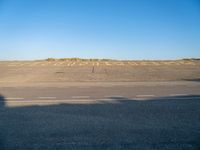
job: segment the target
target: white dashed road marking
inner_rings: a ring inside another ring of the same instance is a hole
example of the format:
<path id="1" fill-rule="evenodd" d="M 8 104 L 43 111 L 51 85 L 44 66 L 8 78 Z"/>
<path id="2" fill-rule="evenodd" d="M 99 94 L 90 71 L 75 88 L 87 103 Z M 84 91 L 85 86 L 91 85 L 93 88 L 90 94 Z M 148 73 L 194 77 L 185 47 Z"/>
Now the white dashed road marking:
<path id="1" fill-rule="evenodd" d="M 80 99 L 75 99 L 77 100 L 72 99 L 58 100 L 54 101 L 56 100 L 47 100 L 43 99 L 45 100 L 33 100 L 21 101 L 23 100 L 19 101 L 21 100 L 17 101 L 7 101 L 6 106 L 10 107 L 14 107 L 29 106 L 36 105 L 41 106 L 46 105 L 50 105 L 65 104 L 80 104 L 95 103 L 101 103 L 101 101 L 96 100 Z"/>
<path id="2" fill-rule="evenodd" d="M 90 96 L 72 96 L 72 98 L 90 98 Z"/>
<path id="3" fill-rule="evenodd" d="M 134 97 L 130 99 L 133 100 L 147 100 L 147 98 L 142 97 L 144 98 L 140 97 Z"/>
<path id="4" fill-rule="evenodd" d="M 170 96 L 187 96 L 189 94 L 170 94 Z"/>
<path id="5" fill-rule="evenodd" d="M 56 99 L 56 97 L 37 97 L 40 99 Z"/>
<path id="6" fill-rule="evenodd" d="M 138 95 L 135 97 L 155 97 L 155 95 Z"/>
<path id="7" fill-rule="evenodd" d="M 10 100 L 23 100 L 25 98 L 15 97 L 8 97 L 5 99 Z"/>
<path id="8" fill-rule="evenodd" d="M 106 98 L 110 98 L 114 97 L 123 98 L 125 96 L 119 95 L 112 95 L 108 96 L 103 96 Z"/>

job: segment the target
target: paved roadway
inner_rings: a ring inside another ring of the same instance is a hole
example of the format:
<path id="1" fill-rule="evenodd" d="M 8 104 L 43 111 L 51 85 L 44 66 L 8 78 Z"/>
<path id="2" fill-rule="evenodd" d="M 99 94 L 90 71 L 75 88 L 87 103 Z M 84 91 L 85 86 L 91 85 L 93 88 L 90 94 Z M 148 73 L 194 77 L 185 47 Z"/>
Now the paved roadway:
<path id="1" fill-rule="evenodd" d="M 65 84 L 60 83 L 44 84 L 34 84 L 31 86 L 24 86 L 16 85 L 0 87 L 0 94 L 6 98 L 6 104 L 10 107 L 26 105 L 51 104 L 60 103 L 87 102 L 94 103 L 104 101 L 113 101 L 113 99 L 118 99 L 143 100 L 154 99 L 163 97 L 170 97 L 190 95 L 196 95 L 200 94 L 200 83 L 196 82 L 101 82 L 74 82 L 64 83 Z"/>
<path id="2" fill-rule="evenodd" d="M 28 149 L 92 149 L 111 149 L 115 150 L 122 149 L 146 149 L 150 150 L 159 149 L 188 149 L 186 150 L 200 149 L 200 82 L 141 82 L 125 83 L 121 82 L 99 83 L 86 82 L 82 83 L 63 83 L 41 84 L 34 84 L 30 86 L 0 86 L 1 99 L 0 104 L 0 150 L 15 149 L 25 150 Z"/>

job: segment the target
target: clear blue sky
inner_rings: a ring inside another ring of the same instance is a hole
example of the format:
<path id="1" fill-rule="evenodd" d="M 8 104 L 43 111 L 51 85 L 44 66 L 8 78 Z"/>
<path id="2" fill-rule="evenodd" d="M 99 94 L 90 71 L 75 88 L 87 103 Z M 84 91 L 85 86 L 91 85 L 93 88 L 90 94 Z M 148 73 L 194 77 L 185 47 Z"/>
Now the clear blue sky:
<path id="1" fill-rule="evenodd" d="M 55 57 L 59 58 L 66 57 L 99 58 L 128 59 L 171 59 L 191 57 L 200 57 L 200 0 L 0 0 L 0 60 L 11 59 L 41 59 L 51 57 Z"/>

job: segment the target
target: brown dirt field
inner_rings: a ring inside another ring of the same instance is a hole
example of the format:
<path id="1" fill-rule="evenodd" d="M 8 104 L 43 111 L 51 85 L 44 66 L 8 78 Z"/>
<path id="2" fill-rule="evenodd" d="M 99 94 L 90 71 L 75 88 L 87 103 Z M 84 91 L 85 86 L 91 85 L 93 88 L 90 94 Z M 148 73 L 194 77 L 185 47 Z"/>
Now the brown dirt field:
<path id="1" fill-rule="evenodd" d="M 20 82 L 25 83 L 34 82 L 68 82 L 75 81 L 79 82 L 90 81 L 97 81 L 99 82 L 104 81 L 129 82 L 152 81 L 181 81 L 185 80 L 194 81 L 200 81 L 200 60 L 186 60 L 164 61 L 116 61 L 112 60 L 106 61 L 92 61 L 70 60 L 56 60 L 50 61 L 44 60 L 42 61 L 0 61 L 0 83 L 13 82 Z"/>

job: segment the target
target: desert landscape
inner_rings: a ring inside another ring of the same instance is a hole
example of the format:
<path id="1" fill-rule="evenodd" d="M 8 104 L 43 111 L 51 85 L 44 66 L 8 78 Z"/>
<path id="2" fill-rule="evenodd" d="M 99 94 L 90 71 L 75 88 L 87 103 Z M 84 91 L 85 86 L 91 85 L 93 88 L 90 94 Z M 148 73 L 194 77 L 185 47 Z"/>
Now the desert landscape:
<path id="1" fill-rule="evenodd" d="M 85 59 L 71 58 L 69 59 L 51 59 L 35 61 L 0 61 L 0 68 L 1 72 L 0 77 L 0 83 L 2 84 L 14 82 L 24 83 L 47 82 L 82 82 L 86 81 L 107 82 L 122 82 L 161 81 L 196 81 L 200 79 L 200 60 L 196 59 L 189 59 L 169 61 L 125 61 L 109 60 L 101 59 L 103 60 L 91 59 Z"/>
<path id="2" fill-rule="evenodd" d="M 200 4 L 198 0 L 83 0 L 0 0 L 0 114 L 0 150 L 200 150 L 200 14 Z"/>
<path id="3" fill-rule="evenodd" d="M 0 149 L 5 150 L 10 150 L 45 149 L 49 150 L 62 149 L 81 149 L 85 150 L 102 149 L 111 149 L 115 150 L 126 149 L 147 149 L 151 150 L 160 149 L 199 149 L 199 130 L 200 124 L 199 120 L 200 108 L 200 60 L 196 59 L 189 59 L 161 61 L 137 61 L 105 60 L 72 58 L 58 59 L 49 58 L 45 60 L 27 61 L 0 61 Z"/>

